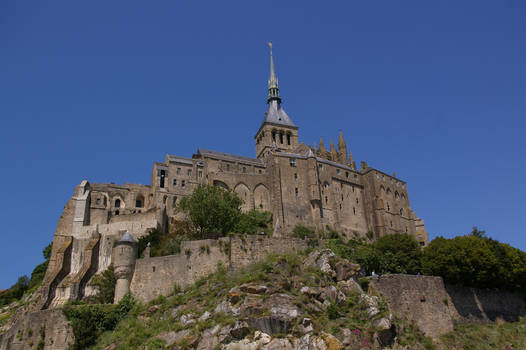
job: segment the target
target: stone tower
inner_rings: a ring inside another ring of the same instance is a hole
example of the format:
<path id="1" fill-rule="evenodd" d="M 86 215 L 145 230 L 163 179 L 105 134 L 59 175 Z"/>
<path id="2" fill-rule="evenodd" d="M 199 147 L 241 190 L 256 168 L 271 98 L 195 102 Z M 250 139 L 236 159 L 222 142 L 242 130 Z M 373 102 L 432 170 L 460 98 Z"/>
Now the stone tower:
<path id="1" fill-rule="evenodd" d="M 131 280 L 134 272 L 136 259 L 137 259 L 137 242 L 127 230 L 120 240 L 115 243 L 114 250 L 114 270 L 116 281 L 114 303 L 118 303 L 125 295 L 129 293 Z"/>
<path id="2" fill-rule="evenodd" d="M 274 64 L 272 53 L 272 43 L 269 43 L 270 51 L 270 76 L 268 82 L 268 93 L 267 102 L 269 106 L 265 114 L 264 120 L 255 137 L 256 143 L 256 157 L 261 158 L 267 154 L 269 150 L 276 149 L 284 151 L 292 151 L 298 147 L 298 128 L 289 117 L 281 106 L 282 101 L 279 92 L 278 79 L 275 73 Z"/>

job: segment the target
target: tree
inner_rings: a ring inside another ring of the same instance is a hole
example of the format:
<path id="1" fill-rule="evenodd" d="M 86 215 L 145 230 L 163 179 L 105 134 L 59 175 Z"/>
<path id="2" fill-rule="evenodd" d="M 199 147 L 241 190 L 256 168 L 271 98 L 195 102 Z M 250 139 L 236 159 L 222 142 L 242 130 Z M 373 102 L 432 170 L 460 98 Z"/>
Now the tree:
<path id="1" fill-rule="evenodd" d="M 234 232 L 239 233 L 254 234 L 258 234 L 262 232 L 266 234 L 270 233 L 272 229 L 272 214 L 267 211 L 251 210 L 247 213 L 241 213 L 239 220 L 234 229 Z"/>
<path id="2" fill-rule="evenodd" d="M 241 216 L 240 208 L 242 201 L 235 192 L 231 191 L 215 186 L 206 185 L 196 188 L 191 196 L 185 197 L 180 201 L 177 210 L 187 213 L 189 219 L 195 228 L 197 235 L 202 237 L 207 234 L 217 232 L 221 233 L 223 236 L 233 231 Z"/>
<path id="3" fill-rule="evenodd" d="M 422 252 L 418 243 L 414 237 L 404 233 L 386 235 L 380 238 L 373 243 L 373 248 L 379 253 L 382 258 L 382 267 L 386 272 L 416 274 L 420 272 L 421 268 L 421 256 Z"/>

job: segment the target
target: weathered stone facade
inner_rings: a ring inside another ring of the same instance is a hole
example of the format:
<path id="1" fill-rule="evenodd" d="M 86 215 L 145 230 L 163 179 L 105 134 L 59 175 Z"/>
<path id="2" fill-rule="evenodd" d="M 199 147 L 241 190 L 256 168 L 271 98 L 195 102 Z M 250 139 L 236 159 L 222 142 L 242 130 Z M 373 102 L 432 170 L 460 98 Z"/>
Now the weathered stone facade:
<path id="1" fill-rule="evenodd" d="M 428 240 L 423 222 L 410 207 L 406 182 L 370 167 L 364 162 L 357 168 L 340 131 L 337 149 L 332 140 L 328 151 L 321 140 L 317 148 L 300 143 L 298 128 L 282 108 L 278 84 L 271 55 L 271 75 L 269 81 L 268 107 L 264 119 L 255 136 L 256 158 L 200 149 L 191 157 L 167 155 L 164 162 L 154 164 L 150 185 L 124 184 L 94 184 L 84 180 L 75 188 L 73 197 L 68 201 L 59 220 L 55 234 L 52 255 L 42 288 L 43 294 L 39 307 L 44 309 L 89 296 L 95 292 L 89 283 L 92 276 L 105 270 L 114 260 L 113 244 L 129 231 L 135 240 L 153 229 L 169 230 L 179 215 L 173 209 L 182 197 L 190 195 L 197 186 L 208 184 L 222 187 L 235 191 L 243 200 L 242 211 L 255 210 L 271 211 L 273 217 L 274 237 L 286 237 L 295 225 L 302 224 L 324 230 L 328 227 L 339 231 L 348 237 L 363 236 L 370 232 L 374 238 L 397 232 L 408 232 L 424 245 Z M 122 282 L 123 289 L 129 288 Z M 123 270 L 123 276 L 129 273 Z"/>

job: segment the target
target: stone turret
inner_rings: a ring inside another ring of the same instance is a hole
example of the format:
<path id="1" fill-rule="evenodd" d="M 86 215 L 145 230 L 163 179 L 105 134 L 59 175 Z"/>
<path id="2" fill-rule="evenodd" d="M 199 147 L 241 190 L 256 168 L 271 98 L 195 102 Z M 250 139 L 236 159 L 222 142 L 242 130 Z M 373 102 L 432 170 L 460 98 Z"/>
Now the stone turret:
<path id="1" fill-rule="evenodd" d="M 125 295 L 129 293 L 131 280 L 134 272 L 137 255 L 137 242 L 127 230 L 120 240 L 115 243 L 114 250 L 114 270 L 116 281 L 114 303 L 118 303 Z"/>

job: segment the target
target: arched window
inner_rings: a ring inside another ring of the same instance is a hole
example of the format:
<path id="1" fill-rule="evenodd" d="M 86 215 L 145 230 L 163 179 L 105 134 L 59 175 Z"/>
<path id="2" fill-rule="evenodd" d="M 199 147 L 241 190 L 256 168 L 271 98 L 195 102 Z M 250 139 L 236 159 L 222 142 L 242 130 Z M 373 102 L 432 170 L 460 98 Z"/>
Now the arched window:
<path id="1" fill-rule="evenodd" d="M 287 135 L 287 145 L 290 145 L 291 143 L 291 134 L 289 133 L 287 133 L 286 137 Z"/>
<path id="2" fill-rule="evenodd" d="M 275 143 L 276 139 L 276 132 L 274 129 L 272 132 L 272 139 Z"/>
<path id="3" fill-rule="evenodd" d="M 115 208 L 120 208 L 121 206 L 121 200 L 117 198 L 114 203 Z"/>
<path id="4" fill-rule="evenodd" d="M 403 208 L 401 208 L 400 211 L 400 215 L 403 215 Z"/>
<path id="5" fill-rule="evenodd" d="M 138 195 L 136 198 L 136 208 L 140 208 L 144 207 L 144 197 L 142 195 Z"/>
<path id="6" fill-rule="evenodd" d="M 280 140 L 280 144 L 281 144 L 285 143 L 283 141 L 283 132 L 280 132 L 279 135 Z"/>

